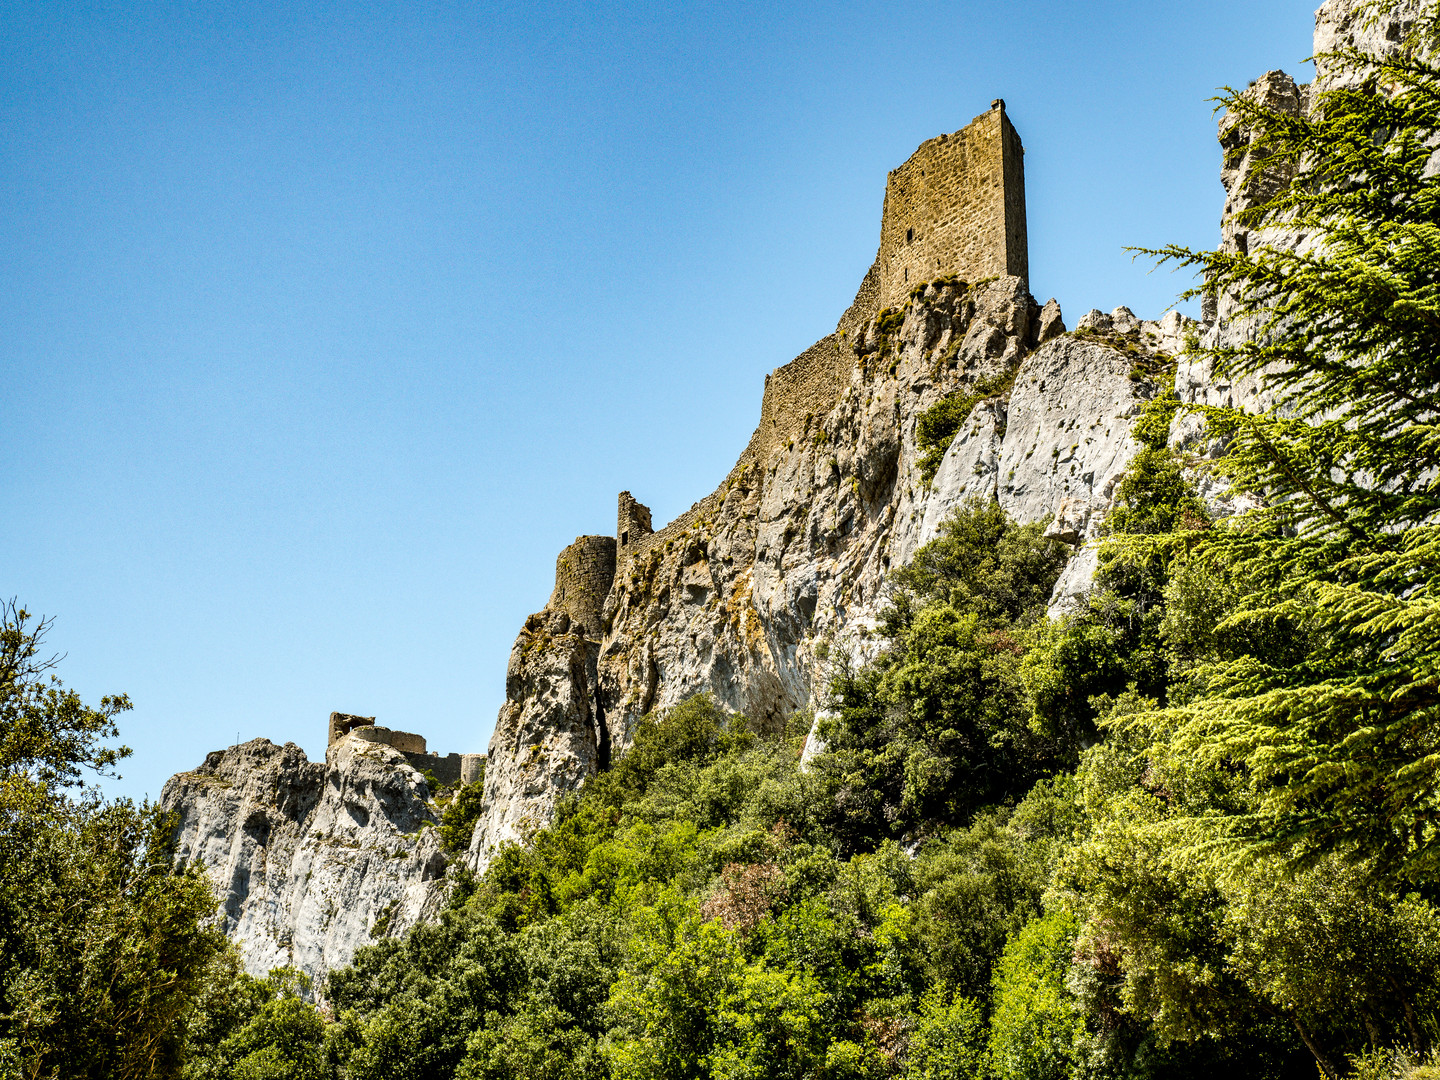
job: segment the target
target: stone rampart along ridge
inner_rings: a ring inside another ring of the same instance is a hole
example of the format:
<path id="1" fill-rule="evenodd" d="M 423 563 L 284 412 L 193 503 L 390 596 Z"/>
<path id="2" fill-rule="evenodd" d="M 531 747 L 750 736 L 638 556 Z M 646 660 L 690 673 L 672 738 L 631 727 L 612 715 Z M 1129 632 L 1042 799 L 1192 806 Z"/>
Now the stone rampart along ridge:
<path id="1" fill-rule="evenodd" d="M 907 161 L 888 175 L 878 258 L 880 307 L 897 307 L 917 285 L 951 274 L 970 282 L 1011 275 L 1028 281 L 1028 254 L 1024 191 L 1023 149 L 1018 135 L 1005 114 L 1003 101 L 997 100 L 990 109 L 958 132 L 927 140 Z"/>

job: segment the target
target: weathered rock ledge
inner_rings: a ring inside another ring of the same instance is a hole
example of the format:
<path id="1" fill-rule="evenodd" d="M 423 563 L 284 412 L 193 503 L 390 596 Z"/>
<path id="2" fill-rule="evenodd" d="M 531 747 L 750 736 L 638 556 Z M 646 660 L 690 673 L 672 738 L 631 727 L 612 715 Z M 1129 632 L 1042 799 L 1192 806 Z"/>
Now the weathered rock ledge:
<path id="1" fill-rule="evenodd" d="M 356 949 L 381 937 L 402 933 L 437 909 L 445 863 L 424 778 L 392 748 L 349 735 L 332 745 L 324 763 L 308 761 L 300 747 L 258 739 L 209 754 L 200 768 L 173 776 L 162 789 L 161 806 L 178 814 L 177 857 L 181 863 L 199 862 L 209 873 L 221 905 L 218 917 L 225 932 L 237 943 L 246 970 L 258 977 L 279 966 L 293 966 L 311 976 L 321 993 L 326 972 L 349 963 Z"/>

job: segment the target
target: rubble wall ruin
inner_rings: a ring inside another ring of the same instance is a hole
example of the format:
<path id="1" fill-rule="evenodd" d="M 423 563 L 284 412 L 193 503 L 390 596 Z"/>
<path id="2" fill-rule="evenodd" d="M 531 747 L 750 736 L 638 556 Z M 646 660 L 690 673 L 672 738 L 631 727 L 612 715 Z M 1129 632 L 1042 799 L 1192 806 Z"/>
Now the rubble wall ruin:
<path id="1" fill-rule="evenodd" d="M 425 738 L 417 734 L 395 730 L 375 724 L 375 718 L 332 712 L 329 717 L 327 750 L 345 736 L 353 736 L 361 741 L 388 746 L 402 754 L 410 765 L 422 773 L 428 771 L 445 786 L 474 782 L 480 778 L 485 755 L 452 753 L 444 756 L 428 752 Z"/>

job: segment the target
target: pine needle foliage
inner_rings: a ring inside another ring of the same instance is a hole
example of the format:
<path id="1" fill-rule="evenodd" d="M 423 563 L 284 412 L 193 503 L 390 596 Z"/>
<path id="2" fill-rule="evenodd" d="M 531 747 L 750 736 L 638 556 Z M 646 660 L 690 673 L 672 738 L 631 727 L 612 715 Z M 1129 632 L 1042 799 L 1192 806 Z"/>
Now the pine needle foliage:
<path id="1" fill-rule="evenodd" d="M 1440 869 L 1440 425 L 1440 239 L 1440 68 L 1431 49 L 1439 12 L 1432 7 L 1404 48 L 1384 58 L 1350 50 L 1315 57 L 1324 85 L 1300 115 L 1269 109 L 1252 94 L 1227 90 L 1218 100 L 1250 133 L 1249 190 L 1257 200 L 1240 218 L 1253 232 L 1245 251 L 1198 251 L 1172 245 L 1146 254 L 1198 270 L 1203 283 L 1185 297 L 1211 292 L 1233 303 L 1246 340 L 1192 345 L 1189 353 L 1234 380 L 1253 377 L 1263 386 L 1259 407 L 1189 406 L 1228 447 L 1219 467 L 1236 489 L 1256 495 L 1264 505 L 1209 533 L 1198 557 L 1241 596 L 1217 629 L 1232 640 L 1271 640 L 1276 626 L 1304 647 L 1279 653 L 1249 647 L 1224 651 L 1206 670 L 1206 692 L 1190 706 L 1155 717 L 1180 749 L 1243 768 L 1251 794 L 1250 812 L 1208 824 L 1205 834 L 1247 854 L 1281 850 L 1304 864 L 1333 851 L 1370 862 L 1380 874 L 1421 881 Z"/>

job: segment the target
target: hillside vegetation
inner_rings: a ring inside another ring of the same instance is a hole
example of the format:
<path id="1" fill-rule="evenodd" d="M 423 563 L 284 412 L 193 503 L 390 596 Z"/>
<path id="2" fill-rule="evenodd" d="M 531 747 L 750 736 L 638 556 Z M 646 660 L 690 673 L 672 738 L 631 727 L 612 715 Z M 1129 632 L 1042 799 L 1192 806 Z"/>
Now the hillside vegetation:
<path id="1" fill-rule="evenodd" d="M 1089 605 L 1058 623 L 1044 616 L 1066 550 L 991 505 L 969 504 L 892 580 L 878 660 L 856 669 L 837 656 L 818 725 L 824 748 L 800 767 L 810 714 L 765 731 L 701 696 L 642 720 L 631 750 L 581 791 L 525 847 L 506 847 L 478 880 L 459 872 L 439 920 L 368 947 L 320 988 L 283 969 L 260 981 L 240 973 L 232 950 L 197 922 L 208 910 L 203 881 L 168 869 L 164 825 L 152 809 L 72 797 L 78 767 L 114 763 L 99 747 L 124 699 L 91 710 L 44 680 L 24 614 L 11 610 L 3 636 L 0 830 L 0 1076 L 521 1080 L 1237 1078 L 1440 1076 L 1440 889 L 1440 177 L 1428 166 L 1440 132 L 1440 69 L 1405 52 L 1381 64 L 1356 54 L 1329 58 L 1352 71 L 1305 116 L 1271 114 L 1240 93 L 1223 99 L 1256 134 L 1275 193 L 1249 213 L 1251 225 L 1306 234 L 1301 247 L 1154 254 L 1197 268 L 1205 289 L 1235 298 L 1259 330 L 1236 345 L 1194 343 L 1191 354 L 1234 376 L 1264 374 L 1275 408 L 1193 407 L 1224 454 L 1201 461 L 1168 447 L 1177 398 L 1154 400 L 1134 429 L 1144 447 L 1120 484 Z M 1211 468 L 1260 508 L 1217 522 L 1192 485 Z M 463 845 L 477 795 L 466 791 L 445 821 L 448 843 Z"/>

